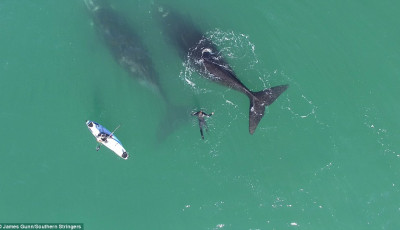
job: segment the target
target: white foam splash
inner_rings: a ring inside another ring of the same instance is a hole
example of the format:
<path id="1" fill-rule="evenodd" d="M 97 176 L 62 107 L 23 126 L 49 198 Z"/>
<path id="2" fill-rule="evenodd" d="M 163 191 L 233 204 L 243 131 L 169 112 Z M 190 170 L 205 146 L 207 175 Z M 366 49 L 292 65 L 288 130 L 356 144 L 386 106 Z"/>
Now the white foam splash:
<path id="1" fill-rule="evenodd" d="M 219 29 L 214 29 L 216 30 L 208 31 L 205 35 L 205 37 L 211 40 L 219 49 L 219 51 L 217 55 L 226 60 L 233 69 L 235 64 L 236 63 L 240 63 L 245 66 L 251 69 L 258 63 L 258 59 L 255 53 L 255 46 L 250 40 L 248 35 L 242 34 L 237 34 L 233 31 L 223 31 Z M 204 82 L 201 82 L 201 77 L 196 74 L 192 74 L 196 71 L 189 61 L 189 54 L 186 60 L 182 64 L 184 68 L 180 73 L 180 78 L 184 80 L 187 86 L 191 87 L 195 92 L 200 93 L 208 91 L 203 88 Z M 239 59 L 240 62 L 233 60 Z M 199 41 L 200 45 L 203 41 Z M 194 64 L 201 64 L 201 60 L 199 63 Z"/>
<path id="2" fill-rule="evenodd" d="M 195 83 L 186 78 L 185 77 L 185 81 L 192 87 L 195 87 L 197 85 Z"/>
<path id="3" fill-rule="evenodd" d="M 370 108 L 364 108 L 365 112 L 364 117 L 364 125 L 370 129 L 371 129 L 374 134 L 376 135 L 376 139 L 379 144 L 380 144 L 383 150 L 383 154 L 390 154 L 397 157 L 400 157 L 400 154 L 398 154 L 396 149 L 394 149 L 392 145 L 389 140 L 388 142 L 390 132 L 391 131 L 386 128 L 381 126 L 378 119 L 379 115 L 378 113 L 379 113 L 377 109 L 373 107 L 368 107 Z"/>

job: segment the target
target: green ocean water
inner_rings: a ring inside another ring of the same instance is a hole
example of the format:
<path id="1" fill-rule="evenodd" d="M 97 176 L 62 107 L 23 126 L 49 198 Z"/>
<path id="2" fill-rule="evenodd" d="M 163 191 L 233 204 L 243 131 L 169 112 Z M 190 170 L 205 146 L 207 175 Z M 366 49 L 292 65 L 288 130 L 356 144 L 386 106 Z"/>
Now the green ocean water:
<path id="1" fill-rule="evenodd" d="M 173 0 L 164 2 L 187 15 L 216 42 L 243 83 L 254 91 L 282 84 L 290 84 L 289 89 L 268 108 L 254 135 L 248 133 L 248 99 L 240 93 L 207 81 L 185 67 L 172 46 L 165 42 L 160 27 L 153 19 L 151 1 L 112 1 L 113 9 L 128 21 L 141 37 L 152 58 L 163 88 L 172 102 L 188 109 L 187 119 L 178 119 L 176 128 L 160 130 L 164 138 L 159 140 L 160 127 L 169 127 L 164 119 L 177 111 L 169 111 L 161 98 L 127 73 L 115 60 L 94 28 L 92 19 L 83 1 L 0 0 L 0 118 L 2 129 L 0 136 L 0 223 L 83 223 L 87 229 L 400 229 L 400 109 L 397 101 L 400 97 L 400 3 L 396 1 L 237 1 L 195 1 Z M 85 126 L 86 119 L 95 120 L 111 130 L 121 124 L 116 134 L 130 154 L 130 159 L 124 161 L 107 149 L 95 150 L 96 142 Z M 210 129 L 203 142 L 200 136 L 197 121 L 188 114 L 200 108 L 216 114 L 207 120 Z"/>

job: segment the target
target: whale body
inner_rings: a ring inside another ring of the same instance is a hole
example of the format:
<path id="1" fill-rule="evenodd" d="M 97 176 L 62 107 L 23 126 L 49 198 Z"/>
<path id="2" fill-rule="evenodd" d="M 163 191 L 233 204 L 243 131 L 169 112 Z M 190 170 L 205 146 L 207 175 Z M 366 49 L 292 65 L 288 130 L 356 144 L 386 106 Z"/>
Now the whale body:
<path id="1" fill-rule="evenodd" d="M 162 24 L 164 29 L 163 32 L 166 36 L 167 40 L 177 48 L 179 54 L 183 60 L 189 58 L 189 64 L 194 67 L 200 75 L 212 81 L 238 91 L 246 95 L 250 99 L 249 118 L 249 133 L 252 134 L 254 133 L 265 112 L 265 107 L 270 105 L 288 88 L 288 84 L 276 86 L 256 92 L 249 90 L 237 77 L 233 70 L 220 54 L 216 45 L 209 39 L 188 19 L 170 9 L 166 10 L 162 6 L 155 9 L 157 17 Z"/>
<path id="2" fill-rule="evenodd" d="M 124 17 L 120 16 L 105 0 L 84 0 L 88 9 L 92 16 L 94 26 L 99 34 L 102 38 L 115 59 L 123 68 L 127 70 L 130 75 L 138 80 L 142 84 L 159 93 L 163 94 L 162 90 L 159 83 L 159 78 L 146 48 L 141 38 L 131 26 L 127 22 Z"/>

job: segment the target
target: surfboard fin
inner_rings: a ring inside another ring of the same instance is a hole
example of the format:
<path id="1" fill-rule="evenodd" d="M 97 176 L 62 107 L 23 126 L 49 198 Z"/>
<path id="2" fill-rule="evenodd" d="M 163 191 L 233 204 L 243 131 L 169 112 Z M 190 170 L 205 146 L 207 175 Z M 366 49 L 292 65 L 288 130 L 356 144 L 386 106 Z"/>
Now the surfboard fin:
<path id="1" fill-rule="evenodd" d="M 265 107 L 270 105 L 287 89 L 289 85 L 280 85 L 261 91 L 252 93 L 252 97 L 249 96 L 250 98 L 249 123 L 249 130 L 250 134 L 253 134 L 263 116 L 265 111 Z"/>

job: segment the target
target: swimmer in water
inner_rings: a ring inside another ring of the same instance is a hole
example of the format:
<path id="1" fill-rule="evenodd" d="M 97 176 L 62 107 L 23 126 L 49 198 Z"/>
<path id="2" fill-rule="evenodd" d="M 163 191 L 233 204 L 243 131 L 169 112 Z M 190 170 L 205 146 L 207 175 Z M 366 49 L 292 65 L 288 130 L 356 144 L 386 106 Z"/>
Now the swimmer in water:
<path id="1" fill-rule="evenodd" d="M 203 127 L 205 127 L 207 132 L 208 132 L 208 127 L 206 122 L 204 118 L 205 116 L 209 117 L 215 113 L 213 111 L 211 114 L 207 114 L 200 110 L 200 111 L 192 113 L 191 115 L 193 116 L 197 116 L 198 118 L 200 131 L 202 139 L 204 139 L 203 131 Z"/>

